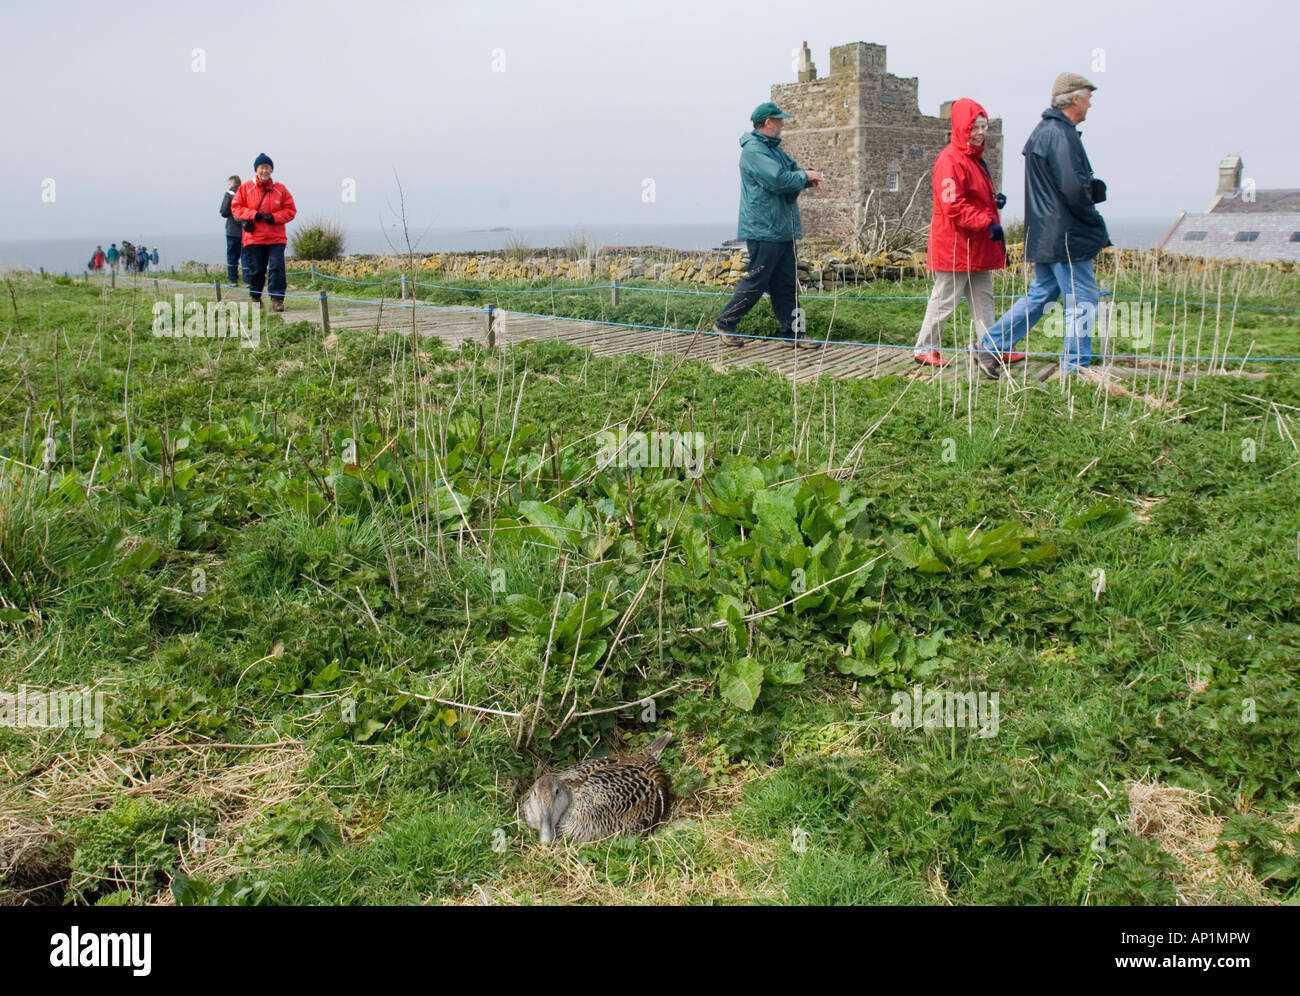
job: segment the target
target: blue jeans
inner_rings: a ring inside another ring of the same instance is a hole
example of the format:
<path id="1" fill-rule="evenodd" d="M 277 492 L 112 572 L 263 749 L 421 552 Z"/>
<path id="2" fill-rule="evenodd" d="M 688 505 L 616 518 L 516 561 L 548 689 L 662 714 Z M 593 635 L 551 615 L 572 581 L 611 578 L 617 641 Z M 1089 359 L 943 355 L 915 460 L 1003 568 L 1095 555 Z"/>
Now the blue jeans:
<path id="1" fill-rule="evenodd" d="M 1062 372 L 1068 373 L 1091 364 L 1091 336 L 1099 305 L 1099 290 L 1093 274 L 1093 260 L 1082 261 L 1038 262 L 1034 264 L 1034 278 L 1026 294 L 1017 300 L 987 332 L 981 344 L 981 349 L 998 353 L 1006 353 L 1037 324 L 1051 303 L 1064 296 L 1063 323 L 1053 322 L 1048 334 L 1063 335 Z"/>
<path id="2" fill-rule="evenodd" d="M 251 300 L 259 302 L 265 281 L 269 284 L 268 291 L 273 298 L 283 298 L 287 283 L 284 261 L 286 245 L 282 243 L 267 245 L 247 245 L 242 248 L 242 265 L 245 281 L 249 288 Z"/>
<path id="3" fill-rule="evenodd" d="M 773 311 L 780 326 L 782 337 L 790 338 L 796 299 L 796 263 L 794 242 L 766 242 L 747 240 L 746 244 L 749 256 L 748 274 L 739 282 L 732 297 L 714 324 L 726 333 L 734 332 L 738 323 L 761 298 L 765 291 L 770 294 Z"/>
<path id="4" fill-rule="evenodd" d="M 227 259 L 228 283 L 234 285 L 238 283 L 238 271 L 242 248 L 242 235 L 226 235 L 227 246 L 226 255 Z"/>

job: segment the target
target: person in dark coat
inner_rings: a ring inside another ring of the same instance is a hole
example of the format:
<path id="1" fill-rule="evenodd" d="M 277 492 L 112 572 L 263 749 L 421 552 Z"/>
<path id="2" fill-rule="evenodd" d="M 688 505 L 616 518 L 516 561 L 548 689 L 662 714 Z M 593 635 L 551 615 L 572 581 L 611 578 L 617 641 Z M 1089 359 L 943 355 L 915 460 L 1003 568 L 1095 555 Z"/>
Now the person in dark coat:
<path id="1" fill-rule="evenodd" d="M 228 179 L 228 188 L 223 196 L 220 208 L 220 215 L 225 218 L 226 252 L 229 286 L 238 286 L 238 271 L 242 247 L 243 227 L 239 219 L 235 218 L 231 210 L 231 202 L 242 181 L 238 175 L 230 175 Z"/>
<path id="2" fill-rule="evenodd" d="M 1052 85 L 1052 107 L 1047 109 L 1025 145 L 1026 235 L 1025 258 L 1034 264 L 1034 278 L 1027 292 L 985 333 L 976 359 L 986 376 L 997 379 L 1004 365 L 1001 357 L 1039 321 L 1048 305 L 1064 296 L 1064 339 L 1060 366 L 1063 376 L 1088 366 L 1091 360 L 1091 333 L 1097 314 L 1100 294 L 1093 273 L 1093 258 L 1111 244 L 1105 222 L 1095 205 L 1105 199 L 1105 185 L 1094 177 L 1077 128 L 1087 115 L 1096 86 L 1078 74 L 1062 73 Z"/>
<path id="3" fill-rule="evenodd" d="M 802 190 L 823 184 L 820 171 L 801 168 L 780 146 L 780 137 L 787 114 L 770 101 L 757 106 L 751 115 L 752 130 L 741 137 L 740 169 L 742 188 L 737 236 L 745 240 L 749 258 L 748 271 L 713 326 L 729 346 L 743 346 L 743 338 L 735 333 L 736 325 L 768 291 L 773 310 L 781 329 L 781 337 L 793 341 L 799 337 L 794 327 L 797 285 L 795 242 L 802 234 L 797 198 Z"/>

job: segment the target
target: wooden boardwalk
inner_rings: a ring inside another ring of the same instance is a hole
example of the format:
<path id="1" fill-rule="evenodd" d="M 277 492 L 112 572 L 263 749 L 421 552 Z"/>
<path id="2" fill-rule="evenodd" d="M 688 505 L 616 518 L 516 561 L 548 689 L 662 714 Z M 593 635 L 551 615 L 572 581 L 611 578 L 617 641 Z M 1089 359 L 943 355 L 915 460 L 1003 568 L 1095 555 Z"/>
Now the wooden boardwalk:
<path id="1" fill-rule="evenodd" d="M 944 369 L 915 364 L 911 345 L 889 346 L 830 344 L 817 348 L 803 345 L 796 349 L 785 341 L 750 339 L 740 348 L 727 346 L 719 335 L 701 333 L 697 335 L 663 330 L 629 328 L 599 322 L 520 314 L 497 309 L 493 323 L 496 344 L 504 346 L 529 340 L 564 341 L 602 356 L 637 354 L 651 357 L 688 355 L 722 369 L 744 368 L 757 362 L 800 384 L 827 375 L 844 379 L 862 379 L 893 375 L 931 382 L 941 376 L 946 383 L 982 377 L 969 354 L 955 355 Z M 438 337 L 453 348 L 467 340 L 488 342 L 487 313 L 477 309 L 414 308 L 399 299 L 365 304 L 329 298 L 329 323 L 332 333 L 356 330 L 412 331 Z M 289 288 L 285 318 L 322 324 L 318 298 Z M 1038 356 L 1010 367 L 1016 381 L 1045 382 L 1058 375 L 1058 363 Z M 1147 362 L 1121 362 L 1105 367 L 1112 377 L 1147 376 L 1161 374 L 1159 357 Z M 159 278 L 160 293 L 184 290 L 206 296 L 214 293 L 212 286 Z M 246 290 L 224 290 L 229 300 L 246 301 Z"/>
<path id="2" fill-rule="evenodd" d="M 742 368 L 757 362 L 800 384 L 826 375 L 844 379 L 861 379 L 892 375 L 927 381 L 942 376 L 946 382 L 983 376 L 978 370 L 971 372 L 972 357 L 968 354 L 957 355 L 944 370 L 915 363 L 911 346 L 887 346 L 831 344 L 818 348 L 803 345 L 796 349 L 782 340 L 749 339 L 740 349 L 726 345 L 718 335 L 630 328 L 598 322 L 517 314 L 497 309 L 494 322 L 496 344 L 504 346 L 529 340 L 563 341 L 603 356 L 638 354 L 650 357 L 687 355 L 723 369 Z M 435 335 L 452 347 L 467 339 L 483 343 L 487 342 L 487 315 L 480 311 L 442 311 L 416 309 L 415 327 L 420 334 Z M 399 301 L 385 303 L 384 308 L 347 304 L 345 311 L 331 305 L 331 330 L 377 328 L 409 331 L 412 327 L 411 307 Z M 1010 368 L 1017 381 L 1044 382 L 1057 377 L 1059 366 L 1055 360 L 1033 357 Z M 1156 372 L 1154 365 L 1111 365 L 1110 372 L 1118 376 L 1145 375 Z"/>

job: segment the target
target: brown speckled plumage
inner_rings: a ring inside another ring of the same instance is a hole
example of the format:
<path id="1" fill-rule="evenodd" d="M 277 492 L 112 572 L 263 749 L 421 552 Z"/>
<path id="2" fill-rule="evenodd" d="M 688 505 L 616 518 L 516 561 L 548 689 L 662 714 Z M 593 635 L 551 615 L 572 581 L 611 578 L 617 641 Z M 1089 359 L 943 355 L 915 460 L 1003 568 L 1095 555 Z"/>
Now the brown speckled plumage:
<path id="1" fill-rule="evenodd" d="M 526 823 L 538 831 L 543 845 L 558 836 L 574 844 L 646 831 L 665 821 L 672 804 L 671 781 L 657 762 L 672 735 L 665 733 L 641 753 L 587 760 L 562 771 L 542 775 L 526 794 L 521 810 Z"/>

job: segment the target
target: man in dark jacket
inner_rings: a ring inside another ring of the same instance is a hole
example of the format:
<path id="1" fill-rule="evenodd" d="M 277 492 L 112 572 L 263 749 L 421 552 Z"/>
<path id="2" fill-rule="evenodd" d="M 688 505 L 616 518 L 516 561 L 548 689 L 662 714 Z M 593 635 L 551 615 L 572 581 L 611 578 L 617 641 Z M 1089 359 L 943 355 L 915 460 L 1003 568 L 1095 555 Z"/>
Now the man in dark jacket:
<path id="1" fill-rule="evenodd" d="M 231 209 L 231 202 L 241 183 L 239 175 L 231 175 L 228 179 L 228 188 L 223 197 L 220 209 L 221 216 L 226 219 L 225 225 L 226 239 L 226 251 L 228 274 L 228 285 L 238 286 L 238 268 L 242 247 L 243 228 L 241 221 L 233 216 Z"/>
<path id="2" fill-rule="evenodd" d="M 1063 376 L 1091 364 L 1091 334 L 1099 302 L 1099 291 L 1093 275 L 1093 258 L 1110 243 L 1105 223 L 1094 204 L 1105 199 L 1105 184 L 1095 179 L 1076 126 L 1085 119 L 1096 86 L 1078 74 L 1062 73 L 1053 84 L 1051 105 L 1025 144 L 1026 233 L 1025 258 L 1034 264 L 1034 279 L 1027 292 L 985 334 L 977 358 L 983 372 L 991 378 L 999 377 L 1003 364 L 1000 357 L 1023 338 L 1040 319 L 1048 305 L 1064 296 L 1064 339 L 1061 366 Z"/>
<path id="3" fill-rule="evenodd" d="M 802 234 L 797 199 L 800 192 L 808 186 L 820 187 L 823 178 L 818 171 L 798 168 L 794 159 L 780 148 L 780 136 L 786 114 L 770 101 L 757 106 L 750 117 L 754 129 L 741 137 L 740 167 L 742 190 L 737 237 L 746 240 L 749 269 L 713 327 L 730 346 L 743 346 L 743 338 L 735 333 L 736 326 L 766 292 L 770 293 L 773 310 L 784 338 L 792 339 L 797 283 L 795 242 Z"/>

